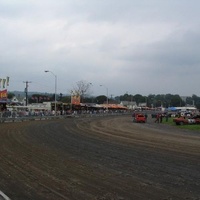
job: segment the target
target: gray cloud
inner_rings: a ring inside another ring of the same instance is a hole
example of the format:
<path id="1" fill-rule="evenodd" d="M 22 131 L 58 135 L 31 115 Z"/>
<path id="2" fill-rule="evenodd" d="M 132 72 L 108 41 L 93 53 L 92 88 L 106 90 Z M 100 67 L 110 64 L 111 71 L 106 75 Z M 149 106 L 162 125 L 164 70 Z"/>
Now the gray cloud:
<path id="1" fill-rule="evenodd" d="M 200 94 L 198 89 L 199 81 L 198 75 L 200 71 L 199 44 L 200 37 L 199 22 L 199 12 L 198 10 L 200 2 L 196 0 L 188 1 L 171 0 L 167 1 L 153 0 L 104 0 L 100 1 L 94 0 L 86 0 L 82 1 L 76 0 L 70 1 L 60 0 L 37 1 L 30 0 L 25 2 L 21 0 L 15 1 L 2 0 L 0 4 L 0 62 L 1 76 L 10 76 L 10 90 L 24 90 L 23 80 L 31 80 L 30 90 L 45 91 L 53 91 L 53 77 L 44 73 L 45 68 L 54 71 L 58 77 L 58 91 L 64 93 L 68 92 L 77 81 L 82 80 L 86 80 L 93 83 L 93 94 L 97 95 L 105 91 L 101 88 L 99 88 L 99 84 L 105 84 L 109 89 L 109 93 L 116 95 L 123 94 L 127 92 L 132 93 L 150 94 L 151 93 L 179 93 L 182 95 Z"/>

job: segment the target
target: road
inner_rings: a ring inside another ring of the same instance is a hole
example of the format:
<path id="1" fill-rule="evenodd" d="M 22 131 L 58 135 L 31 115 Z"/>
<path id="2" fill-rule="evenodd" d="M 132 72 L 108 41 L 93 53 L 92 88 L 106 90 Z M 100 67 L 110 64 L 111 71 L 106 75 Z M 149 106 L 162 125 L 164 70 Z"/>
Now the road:
<path id="1" fill-rule="evenodd" d="M 200 200 L 200 132 L 193 132 L 180 129 L 162 124 L 157 124 L 149 119 L 147 124 L 137 124 L 132 122 L 131 116 L 113 116 L 111 117 L 105 117 L 71 118 L 56 120 L 21 122 L 0 124 L 0 191 L 4 192 L 11 200 L 44 200 L 48 199 L 57 200 L 131 200 L 135 199 L 164 200 Z"/>

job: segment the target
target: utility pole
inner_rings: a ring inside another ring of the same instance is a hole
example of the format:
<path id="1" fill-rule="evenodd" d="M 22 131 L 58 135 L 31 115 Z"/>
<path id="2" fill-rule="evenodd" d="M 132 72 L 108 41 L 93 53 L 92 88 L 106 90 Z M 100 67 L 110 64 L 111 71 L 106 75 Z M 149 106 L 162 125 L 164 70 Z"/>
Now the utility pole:
<path id="1" fill-rule="evenodd" d="M 60 93 L 60 102 L 62 99 L 63 95 L 64 94 Z"/>
<path id="2" fill-rule="evenodd" d="M 26 99 L 26 107 L 28 104 L 28 83 L 32 83 L 28 81 L 24 81 L 24 82 L 26 85 L 25 89 Z"/>

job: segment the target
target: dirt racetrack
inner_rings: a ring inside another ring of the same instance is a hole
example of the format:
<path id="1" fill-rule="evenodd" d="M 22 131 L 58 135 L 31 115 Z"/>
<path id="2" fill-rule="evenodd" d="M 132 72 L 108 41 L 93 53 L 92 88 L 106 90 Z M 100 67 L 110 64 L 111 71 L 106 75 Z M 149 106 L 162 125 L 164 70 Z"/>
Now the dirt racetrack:
<path id="1" fill-rule="evenodd" d="M 200 200 L 200 133 L 182 130 L 175 127 L 169 127 L 163 124 L 156 124 L 150 121 L 145 124 L 139 124 L 133 123 L 130 116 L 113 116 L 111 117 L 69 118 L 61 120 L 8 123 L 0 124 L 0 190 L 13 200 L 44 200 L 48 199 L 57 200 L 141 200 L 179 200 Z"/>

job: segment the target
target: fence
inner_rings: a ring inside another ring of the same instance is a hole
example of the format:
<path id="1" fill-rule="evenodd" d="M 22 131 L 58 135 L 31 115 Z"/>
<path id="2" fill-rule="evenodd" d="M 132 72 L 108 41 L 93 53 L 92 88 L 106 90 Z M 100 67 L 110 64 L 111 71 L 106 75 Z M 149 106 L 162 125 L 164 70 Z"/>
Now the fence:
<path id="1" fill-rule="evenodd" d="M 87 112 L 89 111 L 75 112 L 77 111 L 70 113 L 62 113 L 58 112 L 57 115 L 54 115 L 50 112 L 32 112 L 32 113 L 24 111 L 3 111 L 5 112 L 0 112 L 0 123 L 11 122 L 21 122 L 26 121 L 45 120 L 49 120 L 62 119 L 76 117 L 89 117 L 106 116 L 117 115 L 130 114 L 130 112 L 126 111 L 113 111 L 105 112 L 107 111 L 95 112 Z"/>

